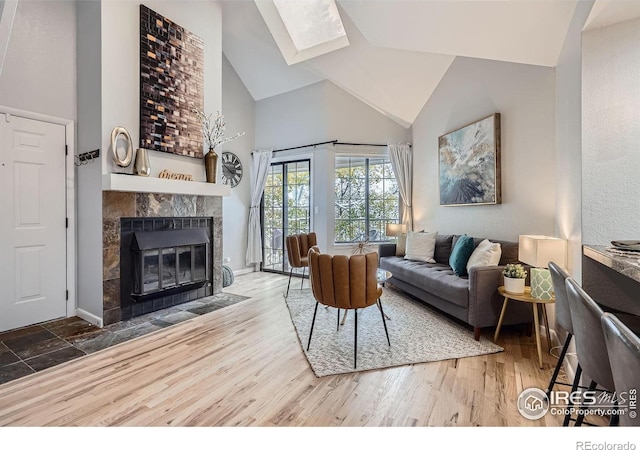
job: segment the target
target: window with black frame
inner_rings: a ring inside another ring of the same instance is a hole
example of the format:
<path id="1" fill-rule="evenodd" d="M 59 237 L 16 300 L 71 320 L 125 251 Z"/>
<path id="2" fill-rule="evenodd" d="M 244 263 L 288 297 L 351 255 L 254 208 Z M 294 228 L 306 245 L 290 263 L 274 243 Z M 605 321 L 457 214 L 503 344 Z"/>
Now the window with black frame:
<path id="1" fill-rule="evenodd" d="M 290 269 L 286 255 L 285 237 L 292 234 L 309 233 L 311 225 L 311 217 L 310 210 L 311 206 L 310 187 L 311 174 L 310 159 L 272 163 L 268 173 L 262 203 L 263 251 L 263 257 L 262 270 L 289 274 Z M 295 273 L 303 269 L 295 269 Z"/>
<path id="2" fill-rule="evenodd" d="M 394 172 L 388 156 L 370 157 L 337 155 L 335 159 L 335 243 L 346 243 L 362 241 L 377 242 L 384 241 L 388 239 L 385 233 L 386 223 L 397 223 L 399 219 L 400 196 L 398 186 Z"/>

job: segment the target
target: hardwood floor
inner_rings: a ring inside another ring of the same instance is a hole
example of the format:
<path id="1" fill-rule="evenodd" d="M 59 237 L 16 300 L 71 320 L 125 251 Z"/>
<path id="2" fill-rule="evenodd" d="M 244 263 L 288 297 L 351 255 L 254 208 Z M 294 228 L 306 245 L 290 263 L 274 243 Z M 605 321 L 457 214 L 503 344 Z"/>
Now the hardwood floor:
<path id="1" fill-rule="evenodd" d="M 506 351 L 489 355 L 318 378 L 312 372 L 301 349 L 283 298 L 287 277 L 273 274 L 254 273 L 241 276 L 224 291 L 253 297 L 247 300 L 130 341 L 5 384 L 0 386 L 0 426 L 366 426 L 559 426 L 562 420 L 549 414 L 537 422 L 524 419 L 516 409 L 516 398 L 524 388 L 533 386 L 545 389 L 556 361 L 546 350 L 543 370 L 538 369 L 535 339 L 517 330 L 506 328 L 501 331 L 500 343 Z M 491 340 L 493 330 L 487 328 L 483 335 Z"/>

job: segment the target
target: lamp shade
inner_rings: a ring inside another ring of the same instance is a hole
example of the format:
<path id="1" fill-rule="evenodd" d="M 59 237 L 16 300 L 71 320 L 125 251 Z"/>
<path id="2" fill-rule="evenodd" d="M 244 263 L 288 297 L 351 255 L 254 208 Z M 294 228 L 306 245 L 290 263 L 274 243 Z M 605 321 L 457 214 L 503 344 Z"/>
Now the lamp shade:
<path id="1" fill-rule="evenodd" d="M 405 232 L 406 232 L 406 226 L 403 224 L 391 223 L 387 223 L 385 232 L 386 236 L 391 237 L 396 237 Z"/>
<path id="2" fill-rule="evenodd" d="M 561 267 L 566 267 L 566 261 L 567 243 L 564 239 L 541 235 L 519 235 L 519 254 L 518 259 L 522 262 L 531 266 L 541 268 L 547 268 L 550 261 L 553 261 Z"/>

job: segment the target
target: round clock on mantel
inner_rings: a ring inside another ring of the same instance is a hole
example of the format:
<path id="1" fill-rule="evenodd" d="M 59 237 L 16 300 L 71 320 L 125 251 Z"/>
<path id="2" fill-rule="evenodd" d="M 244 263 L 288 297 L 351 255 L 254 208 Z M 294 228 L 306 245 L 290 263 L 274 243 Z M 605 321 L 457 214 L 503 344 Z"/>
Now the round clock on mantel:
<path id="1" fill-rule="evenodd" d="M 230 152 L 222 152 L 222 183 L 230 185 L 232 188 L 238 185 L 242 178 L 243 171 L 241 162 L 238 157 L 234 153 Z"/>

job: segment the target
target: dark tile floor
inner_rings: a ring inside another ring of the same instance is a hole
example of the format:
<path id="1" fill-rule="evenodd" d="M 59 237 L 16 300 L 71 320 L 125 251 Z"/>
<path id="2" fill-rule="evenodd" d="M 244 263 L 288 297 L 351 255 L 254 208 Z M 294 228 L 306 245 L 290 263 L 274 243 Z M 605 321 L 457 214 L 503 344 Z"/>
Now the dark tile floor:
<path id="1" fill-rule="evenodd" d="M 61 319 L 0 333 L 0 384 L 25 376 L 146 334 L 225 307 L 245 300 L 249 297 L 226 293 L 221 293 L 213 296 L 200 299 L 148 314 L 101 328 L 95 326 L 77 317 Z"/>

